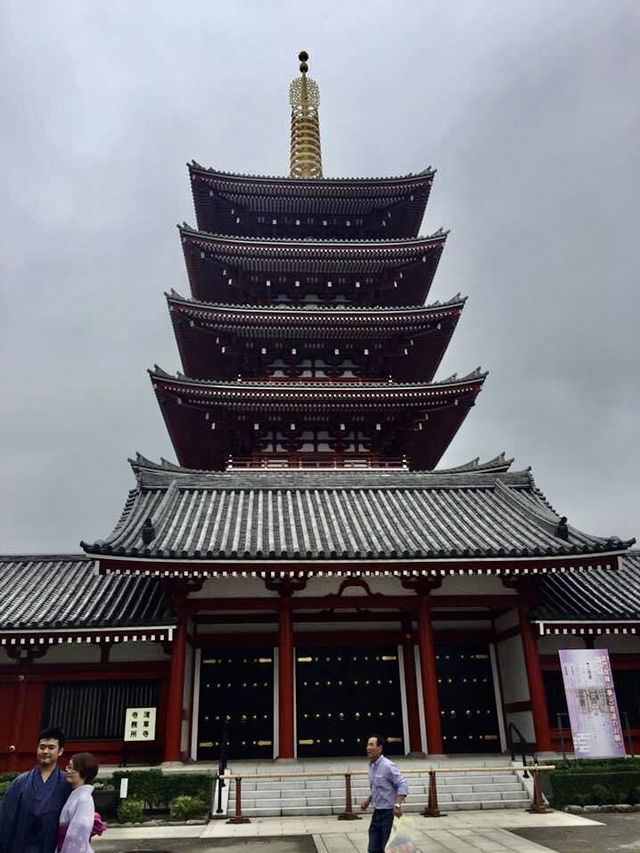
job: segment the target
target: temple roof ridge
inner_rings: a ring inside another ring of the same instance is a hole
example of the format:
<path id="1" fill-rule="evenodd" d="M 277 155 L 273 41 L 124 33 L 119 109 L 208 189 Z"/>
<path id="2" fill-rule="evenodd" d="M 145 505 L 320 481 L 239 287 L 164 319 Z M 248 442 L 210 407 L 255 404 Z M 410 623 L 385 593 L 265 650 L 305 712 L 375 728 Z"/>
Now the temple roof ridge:
<path id="1" fill-rule="evenodd" d="M 375 245 L 377 247 L 391 247 L 397 244 L 401 246 L 419 246 L 435 240 L 446 238 L 451 230 L 440 227 L 430 234 L 406 237 L 354 239 L 342 238 L 334 238 L 320 239 L 313 237 L 275 237 L 245 236 L 207 232 L 194 227 L 184 222 L 175 224 L 181 235 L 187 234 L 191 236 L 226 241 L 247 246 L 252 245 L 274 245 L 283 247 L 290 246 L 315 246 L 320 248 L 336 244 L 342 247 Z"/>
<path id="2" fill-rule="evenodd" d="M 458 385 L 483 380 L 488 376 L 488 371 L 483 371 L 478 367 L 466 375 L 459 377 L 455 373 L 445 379 L 428 382 L 397 382 L 392 380 L 368 381 L 308 381 L 302 382 L 290 381 L 282 382 L 275 380 L 237 379 L 233 380 L 203 379 L 187 376 L 179 371 L 172 375 L 157 365 L 146 370 L 151 377 L 174 382 L 184 382 L 191 385 L 212 386 L 240 391 L 255 388 L 289 391 L 295 389 L 308 391 L 332 388 L 345 392 L 358 389 L 387 390 L 430 388 L 435 386 Z"/>
<path id="3" fill-rule="evenodd" d="M 413 313 L 450 307 L 467 302 L 468 298 L 459 292 L 454 296 L 444 301 L 437 300 L 421 305 L 410 304 L 402 306 L 373 305 L 369 306 L 346 304 L 326 305 L 314 303 L 307 303 L 295 305 L 271 302 L 250 304 L 246 303 L 232 303 L 212 302 L 182 295 L 172 287 L 170 291 L 163 292 L 167 300 L 171 300 L 195 307 L 214 308 L 226 311 L 263 311 L 268 310 L 283 314 L 299 312 L 332 313 L 343 312 L 360 314 L 383 311 L 387 314 L 412 312 Z"/>
<path id="4" fill-rule="evenodd" d="M 585 567 L 607 565 L 635 541 L 588 536 L 571 528 L 568 540 L 557 534 L 558 517 L 550 513 L 533 492 L 531 472 L 472 470 L 451 473 L 398 470 L 254 470 L 200 471 L 180 468 L 169 463 L 150 463 L 140 455 L 133 464 L 137 482 L 135 502 L 126 501 L 126 522 L 101 542 L 81 543 L 86 552 L 116 558 L 144 558 L 138 570 L 145 575 L 157 571 L 146 559 L 200 561 L 196 572 L 225 572 L 224 562 L 241 562 L 240 570 L 253 572 L 243 560 L 259 561 L 258 572 L 265 560 L 287 561 L 312 560 L 325 561 L 394 560 L 424 561 L 424 571 L 440 574 L 450 573 L 438 560 L 462 561 L 452 571 L 482 571 L 474 560 L 495 560 L 491 573 L 519 573 L 511 559 L 529 560 L 525 573 L 583 571 Z M 357 531 L 342 522 L 343 516 L 335 507 L 356 504 L 363 522 Z M 267 504 L 283 523 L 267 530 L 255 520 Z M 175 563 L 156 568 L 160 574 L 177 572 Z M 304 500 L 280 500 L 283 492 L 302 495 Z M 443 515 L 449 520 L 445 529 L 439 522 Z M 389 568 L 404 572 L 402 564 Z M 406 568 L 415 574 L 416 565 Z M 137 571 L 129 564 L 126 571 Z"/>
<path id="5" fill-rule="evenodd" d="M 323 185 L 335 183 L 356 184 L 363 183 L 383 183 L 397 181 L 406 181 L 435 175 L 437 170 L 430 165 L 417 172 L 412 172 L 402 175 L 387 176 L 341 177 L 336 176 L 317 178 L 297 178 L 284 175 L 261 175 L 220 170 L 213 167 L 206 167 L 193 159 L 186 164 L 188 169 L 194 169 L 222 178 L 266 182 L 275 181 L 287 184 L 295 184 L 296 186 Z"/>
<path id="6" fill-rule="evenodd" d="M 437 473 L 457 473 L 481 471 L 508 471 L 513 463 L 515 458 L 506 459 L 506 453 L 503 451 L 491 459 L 481 464 L 479 456 L 460 465 L 449 468 L 435 469 Z M 532 468 L 528 467 L 523 471 L 530 472 Z"/>

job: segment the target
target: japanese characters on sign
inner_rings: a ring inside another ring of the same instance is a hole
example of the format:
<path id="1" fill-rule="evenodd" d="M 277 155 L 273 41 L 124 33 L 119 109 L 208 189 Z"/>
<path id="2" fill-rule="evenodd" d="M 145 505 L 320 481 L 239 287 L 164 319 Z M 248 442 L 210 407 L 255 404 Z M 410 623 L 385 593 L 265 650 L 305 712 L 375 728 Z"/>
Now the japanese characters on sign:
<path id="1" fill-rule="evenodd" d="M 569 649 L 559 651 L 560 661 L 574 747 L 575 757 L 617 757 L 625 755 L 625 748 L 615 692 L 608 649 Z"/>
<path id="2" fill-rule="evenodd" d="M 147 741 L 151 742 L 155 739 L 156 719 L 156 707 L 140 707 L 138 708 L 127 708 L 125 715 L 125 724 L 124 741 Z"/>

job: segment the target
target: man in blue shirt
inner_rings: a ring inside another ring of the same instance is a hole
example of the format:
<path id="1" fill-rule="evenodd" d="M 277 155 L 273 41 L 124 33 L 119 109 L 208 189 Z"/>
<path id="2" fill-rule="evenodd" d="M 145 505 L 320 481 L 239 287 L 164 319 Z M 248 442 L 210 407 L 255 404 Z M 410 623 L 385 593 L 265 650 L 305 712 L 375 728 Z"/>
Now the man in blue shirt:
<path id="1" fill-rule="evenodd" d="M 402 805 L 408 793 L 407 784 L 396 765 L 382 754 L 385 742 L 380 736 L 374 735 L 368 739 L 366 752 L 369 763 L 368 773 L 371 795 L 361 803 L 361 811 L 366 811 L 371 804 L 374 809 L 369 829 L 368 853 L 383 853 L 391 831 L 394 815 L 400 817 L 402 813 Z"/>
<path id="2" fill-rule="evenodd" d="M 40 733 L 36 754 L 37 764 L 32 770 L 18 776 L 9 787 L 0 806 L 0 853 L 53 853 L 56 848 L 59 816 L 63 806 L 71 791 L 71 787 L 63 771 L 58 768 L 57 763 L 63 752 L 64 736 L 58 728 L 47 728 Z"/>

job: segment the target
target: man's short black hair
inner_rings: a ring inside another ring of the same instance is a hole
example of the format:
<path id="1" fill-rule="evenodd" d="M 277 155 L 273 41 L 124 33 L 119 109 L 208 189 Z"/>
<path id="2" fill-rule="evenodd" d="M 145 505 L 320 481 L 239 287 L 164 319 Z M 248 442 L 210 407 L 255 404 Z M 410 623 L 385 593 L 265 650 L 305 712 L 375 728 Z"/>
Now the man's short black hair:
<path id="1" fill-rule="evenodd" d="M 46 727 L 41 730 L 38 737 L 38 741 L 45 739 L 57 739 L 60 748 L 64 747 L 66 740 L 64 733 L 59 727 Z"/>
<path id="2" fill-rule="evenodd" d="M 386 740 L 383 736 L 375 734 L 374 734 L 370 737 L 376 739 L 377 743 L 378 746 L 382 748 L 383 752 L 386 745 Z"/>

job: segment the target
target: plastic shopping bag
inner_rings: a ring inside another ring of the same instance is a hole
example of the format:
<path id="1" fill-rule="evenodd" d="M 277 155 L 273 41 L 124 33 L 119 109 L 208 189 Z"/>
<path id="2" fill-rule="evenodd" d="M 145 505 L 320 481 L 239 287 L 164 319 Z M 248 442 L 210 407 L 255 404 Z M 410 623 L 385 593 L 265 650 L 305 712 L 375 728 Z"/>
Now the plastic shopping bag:
<path id="1" fill-rule="evenodd" d="M 385 848 L 385 853 L 420 853 L 415 842 L 415 829 L 413 819 L 406 815 L 394 818 L 391 832 Z"/>

